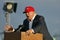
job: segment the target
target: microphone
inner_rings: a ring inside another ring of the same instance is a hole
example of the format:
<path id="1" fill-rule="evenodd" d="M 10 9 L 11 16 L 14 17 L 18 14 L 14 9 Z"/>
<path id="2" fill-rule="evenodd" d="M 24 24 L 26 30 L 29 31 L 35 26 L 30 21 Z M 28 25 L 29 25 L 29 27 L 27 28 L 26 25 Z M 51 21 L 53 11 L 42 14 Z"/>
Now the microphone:
<path id="1" fill-rule="evenodd" d="M 20 26 L 16 29 L 14 30 L 16 31 L 14 32 L 19 31 L 25 26 L 23 25 L 18 25 Z"/>

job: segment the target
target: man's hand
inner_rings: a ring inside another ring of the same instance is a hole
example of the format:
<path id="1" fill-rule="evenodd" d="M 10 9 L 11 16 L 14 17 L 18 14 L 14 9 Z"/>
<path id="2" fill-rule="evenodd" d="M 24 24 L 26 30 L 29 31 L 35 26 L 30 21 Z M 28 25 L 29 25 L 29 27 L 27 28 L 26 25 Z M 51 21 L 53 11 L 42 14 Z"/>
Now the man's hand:
<path id="1" fill-rule="evenodd" d="M 27 30 L 26 32 L 28 35 L 35 32 L 34 31 L 33 29 L 29 29 L 31 30 Z"/>
<path id="2" fill-rule="evenodd" d="M 13 29 L 11 25 L 5 25 L 4 28 L 6 32 L 13 32 Z"/>

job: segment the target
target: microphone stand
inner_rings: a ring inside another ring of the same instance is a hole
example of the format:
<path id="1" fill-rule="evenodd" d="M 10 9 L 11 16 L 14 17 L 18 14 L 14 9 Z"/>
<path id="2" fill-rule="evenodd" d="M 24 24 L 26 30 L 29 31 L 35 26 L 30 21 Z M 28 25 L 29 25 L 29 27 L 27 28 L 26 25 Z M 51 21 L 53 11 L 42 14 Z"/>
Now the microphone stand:
<path id="1" fill-rule="evenodd" d="M 6 25 L 10 25 L 10 13 L 8 12 L 5 13 L 6 21 Z"/>

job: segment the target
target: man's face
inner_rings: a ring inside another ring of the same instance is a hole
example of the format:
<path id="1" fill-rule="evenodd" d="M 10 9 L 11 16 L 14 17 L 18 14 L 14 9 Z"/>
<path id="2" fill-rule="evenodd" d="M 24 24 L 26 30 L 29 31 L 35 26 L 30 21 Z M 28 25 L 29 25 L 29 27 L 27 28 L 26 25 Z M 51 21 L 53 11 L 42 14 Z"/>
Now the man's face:
<path id="1" fill-rule="evenodd" d="M 28 20 L 31 20 L 33 18 L 34 14 L 34 12 L 28 12 L 30 13 L 25 13 Z"/>

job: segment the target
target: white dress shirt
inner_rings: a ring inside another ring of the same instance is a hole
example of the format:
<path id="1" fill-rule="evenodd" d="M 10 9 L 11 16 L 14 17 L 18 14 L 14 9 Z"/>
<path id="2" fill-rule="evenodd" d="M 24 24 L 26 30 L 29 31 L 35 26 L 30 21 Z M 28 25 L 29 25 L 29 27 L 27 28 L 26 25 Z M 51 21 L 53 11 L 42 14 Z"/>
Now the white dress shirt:
<path id="1" fill-rule="evenodd" d="M 35 13 L 31 21 L 29 21 L 29 29 L 32 29 L 32 24 L 34 19 L 36 15 Z"/>

